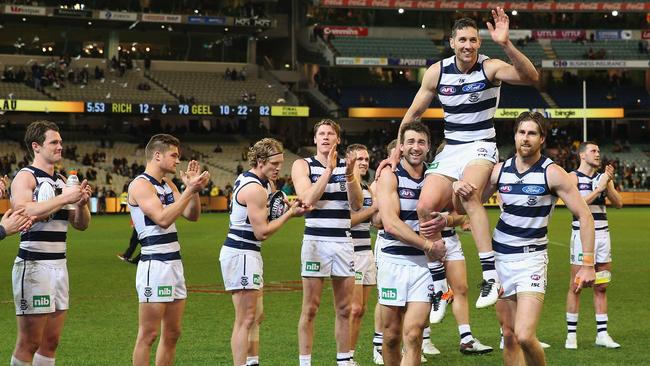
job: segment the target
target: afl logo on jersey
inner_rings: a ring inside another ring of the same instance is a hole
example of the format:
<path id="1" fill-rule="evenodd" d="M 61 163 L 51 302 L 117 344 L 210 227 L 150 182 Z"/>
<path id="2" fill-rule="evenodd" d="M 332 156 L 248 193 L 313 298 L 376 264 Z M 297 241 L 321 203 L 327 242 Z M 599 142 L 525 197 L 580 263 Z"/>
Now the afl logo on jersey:
<path id="1" fill-rule="evenodd" d="M 399 197 L 402 198 L 408 199 L 412 199 L 416 197 L 416 193 L 412 190 L 407 188 L 404 188 L 399 190 Z"/>
<path id="2" fill-rule="evenodd" d="M 363 205 L 366 206 L 372 206 L 373 200 L 372 202 L 372 198 L 364 198 Z"/>
<path id="3" fill-rule="evenodd" d="M 478 83 L 473 83 L 465 85 L 462 87 L 462 91 L 465 92 L 476 92 L 484 89 L 486 85 L 486 84 L 482 82 L 476 82 Z"/>
<path id="4" fill-rule="evenodd" d="M 582 183 L 578 185 L 579 190 L 592 190 L 592 184 Z"/>
<path id="5" fill-rule="evenodd" d="M 314 183 L 317 181 L 320 176 L 318 175 L 317 175 L 314 174 L 310 176 L 310 178 L 313 184 Z"/>
<path id="6" fill-rule="evenodd" d="M 544 187 L 536 185 L 529 185 L 522 187 L 522 191 L 527 194 L 532 195 L 538 195 L 545 192 L 545 191 Z"/>
<path id="7" fill-rule="evenodd" d="M 512 191 L 512 186 L 508 185 L 505 185 L 501 187 L 500 186 L 499 191 L 503 193 L 507 193 Z"/>
<path id="8" fill-rule="evenodd" d="M 456 93 L 456 88 L 453 86 L 441 86 L 439 89 L 440 94 L 447 95 L 451 95 L 455 93 Z"/>

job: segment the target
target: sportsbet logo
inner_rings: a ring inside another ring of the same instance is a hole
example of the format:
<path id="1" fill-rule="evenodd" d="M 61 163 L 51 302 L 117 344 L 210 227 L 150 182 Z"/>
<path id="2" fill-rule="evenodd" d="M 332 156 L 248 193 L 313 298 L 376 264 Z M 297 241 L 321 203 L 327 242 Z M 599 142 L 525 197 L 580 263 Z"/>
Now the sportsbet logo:
<path id="1" fill-rule="evenodd" d="M 34 308 L 38 308 L 49 307 L 51 303 L 50 300 L 50 296 L 48 295 L 45 295 L 41 296 L 33 296 L 33 306 Z"/>
<path id="2" fill-rule="evenodd" d="M 381 295 L 382 299 L 387 300 L 396 300 L 397 298 L 397 290 L 394 288 L 382 288 L 381 293 Z"/>
<path id="3" fill-rule="evenodd" d="M 305 265 L 305 270 L 308 271 L 312 272 L 316 272 L 320 271 L 320 262 L 317 262 L 307 261 Z"/>
<path id="4" fill-rule="evenodd" d="M 171 297 L 172 295 L 172 286 L 158 286 L 158 297 Z"/>

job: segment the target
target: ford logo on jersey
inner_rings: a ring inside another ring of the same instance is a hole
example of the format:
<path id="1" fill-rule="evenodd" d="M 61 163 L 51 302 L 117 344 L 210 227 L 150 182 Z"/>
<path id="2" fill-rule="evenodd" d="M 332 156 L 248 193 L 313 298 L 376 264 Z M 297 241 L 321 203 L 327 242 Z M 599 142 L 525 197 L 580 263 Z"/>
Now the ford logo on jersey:
<path id="1" fill-rule="evenodd" d="M 499 188 L 499 190 L 500 192 L 507 193 L 511 191 L 512 190 L 512 186 L 508 185 L 505 185 Z"/>
<path id="2" fill-rule="evenodd" d="M 456 92 L 456 88 L 453 86 L 442 86 L 439 88 L 439 92 L 444 95 L 451 95 L 455 93 Z"/>
<path id="3" fill-rule="evenodd" d="M 340 174 L 336 175 L 333 175 L 330 179 L 331 182 L 345 182 L 346 180 L 346 178 L 344 174 Z"/>
<path id="4" fill-rule="evenodd" d="M 463 92 L 474 92 L 482 90 L 485 88 L 486 84 L 482 82 L 478 82 L 476 83 L 468 84 L 463 86 L 462 89 Z"/>
<path id="5" fill-rule="evenodd" d="M 545 192 L 545 191 L 544 187 L 536 185 L 529 185 L 522 187 L 522 191 L 527 194 L 532 195 L 538 195 Z"/>
<path id="6" fill-rule="evenodd" d="M 399 196 L 400 198 L 411 199 L 416 197 L 416 193 L 412 190 L 407 188 L 404 188 L 399 190 Z"/>

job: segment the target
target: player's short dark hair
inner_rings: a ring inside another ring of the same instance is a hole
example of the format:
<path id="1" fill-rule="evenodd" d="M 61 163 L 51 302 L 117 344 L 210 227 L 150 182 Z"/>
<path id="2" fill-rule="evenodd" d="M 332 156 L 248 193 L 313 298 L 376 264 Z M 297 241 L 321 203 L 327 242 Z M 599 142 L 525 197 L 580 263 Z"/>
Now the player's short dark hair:
<path id="1" fill-rule="evenodd" d="M 464 18 L 457 19 L 454 23 L 451 30 L 451 36 L 453 39 L 456 35 L 457 31 L 458 30 L 470 27 L 476 29 L 478 32 L 478 27 L 476 22 L 472 19 L 467 17 L 462 17 Z"/>
<path id="2" fill-rule="evenodd" d="M 390 155 L 392 149 L 396 148 L 398 139 L 394 139 L 387 145 L 386 149 L 388 155 Z"/>
<path id="3" fill-rule="evenodd" d="M 586 151 L 588 145 L 593 145 L 598 146 L 598 144 L 596 142 L 592 141 L 583 141 L 585 142 L 581 142 L 579 146 L 579 153 L 582 153 Z"/>
<path id="4" fill-rule="evenodd" d="M 180 141 L 175 137 L 171 135 L 167 134 L 157 134 L 152 136 L 145 148 L 145 157 L 147 161 L 151 160 L 155 152 L 159 152 L 163 153 L 169 150 L 171 146 L 176 146 L 174 147 L 180 148 Z"/>
<path id="5" fill-rule="evenodd" d="M 516 134 L 521 123 L 523 122 L 530 121 L 536 123 L 538 127 L 539 132 L 542 137 L 547 137 L 547 122 L 545 118 L 542 113 L 535 111 L 524 111 L 516 118 L 514 126 L 514 133 Z"/>
<path id="6" fill-rule="evenodd" d="M 346 150 L 346 154 L 356 151 L 361 150 L 366 150 L 367 152 L 368 148 L 364 145 L 355 143 L 348 146 Z"/>
<path id="7" fill-rule="evenodd" d="M 400 136 L 399 140 L 402 145 L 404 142 L 404 138 L 406 131 L 416 131 L 414 132 L 425 134 L 427 138 L 427 142 L 430 143 L 431 139 L 430 136 L 430 132 L 427 126 L 420 122 L 411 122 L 403 125 L 400 131 Z"/>
<path id="8" fill-rule="evenodd" d="M 53 122 L 45 120 L 38 120 L 29 124 L 26 130 L 24 138 L 24 142 L 28 152 L 33 159 L 34 153 L 32 147 L 32 143 L 36 142 L 37 144 L 42 146 L 45 140 L 45 136 L 47 131 L 51 130 L 59 132 L 58 126 Z"/>
<path id="9" fill-rule="evenodd" d="M 322 120 L 318 122 L 314 125 L 313 132 L 315 137 L 319 127 L 320 127 L 324 125 L 328 125 L 332 127 L 334 129 L 337 136 L 338 138 L 340 135 L 340 128 L 339 124 L 334 121 L 330 119 L 322 119 Z"/>

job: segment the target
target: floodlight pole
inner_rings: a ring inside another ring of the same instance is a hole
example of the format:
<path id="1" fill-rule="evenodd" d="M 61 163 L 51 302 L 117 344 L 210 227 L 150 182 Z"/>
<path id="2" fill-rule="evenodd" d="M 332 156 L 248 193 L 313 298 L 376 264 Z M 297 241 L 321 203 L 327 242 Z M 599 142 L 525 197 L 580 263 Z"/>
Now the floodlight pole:
<path id="1" fill-rule="evenodd" d="M 587 113 L 586 92 L 586 80 L 583 80 L 583 85 L 582 83 L 583 89 L 583 142 L 587 142 Z"/>

